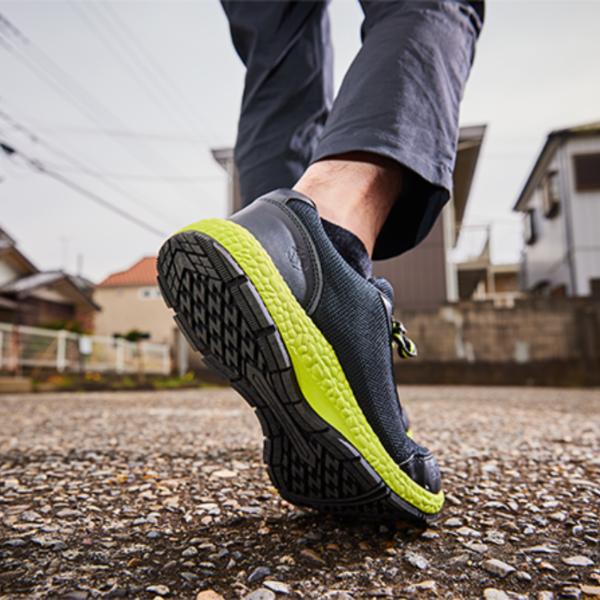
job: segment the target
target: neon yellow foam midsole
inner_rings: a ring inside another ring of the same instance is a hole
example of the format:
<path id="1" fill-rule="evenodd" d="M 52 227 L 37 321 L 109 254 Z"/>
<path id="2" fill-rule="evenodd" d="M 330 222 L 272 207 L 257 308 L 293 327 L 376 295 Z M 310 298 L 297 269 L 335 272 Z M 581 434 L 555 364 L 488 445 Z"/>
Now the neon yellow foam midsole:
<path id="1" fill-rule="evenodd" d="M 278 328 L 291 359 L 299 386 L 305 399 L 317 414 L 346 438 L 360 453 L 376 471 L 388 486 L 402 498 L 426 514 L 434 514 L 440 511 L 444 502 L 444 495 L 441 490 L 437 495 L 427 491 L 413 481 L 391 458 L 372 429 L 358 404 L 332 347 L 298 303 L 269 256 L 253 235 L 247 230 L 233 222 L 219 219 L 208 219 L 193 224 L 180 231 L 196 231 L 206 234 L 215 240 L 229 252 L 253 283 Z"/>

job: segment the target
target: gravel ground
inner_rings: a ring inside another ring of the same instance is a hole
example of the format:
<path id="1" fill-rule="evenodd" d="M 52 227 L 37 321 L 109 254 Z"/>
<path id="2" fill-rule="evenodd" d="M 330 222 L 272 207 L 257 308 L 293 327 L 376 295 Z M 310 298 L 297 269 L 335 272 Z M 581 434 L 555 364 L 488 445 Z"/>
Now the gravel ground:
<path id="1" fill-rule="evenodd" d="M 308 598 L 343 600 L 366 598 L 484 598 L 490 600 L 600 597 L 600 393 L 596 391 L 513 388 L 409 387 L 400 390 L 419 441 L 435 451 L 443 471 L 447 502 L 439 522 L 425 532 L 403 523 L 344 521 L 296 509 L 278 498 L 261 463 L 261 432 L 251 410 L 233 391 L 216 388 L 202 391 L 57 394 L 0 397 L 0 600 L 27 598 L 82 600 L 89 598 L 177 598 L 207 600 L 247 598 L 253 600 Z"/>

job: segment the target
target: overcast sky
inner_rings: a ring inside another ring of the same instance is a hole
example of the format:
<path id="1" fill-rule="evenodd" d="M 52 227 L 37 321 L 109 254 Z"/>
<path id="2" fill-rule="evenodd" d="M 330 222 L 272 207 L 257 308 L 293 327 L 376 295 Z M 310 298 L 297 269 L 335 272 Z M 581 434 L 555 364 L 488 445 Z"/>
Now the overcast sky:
<path id="1" fill-rule="evenodd" d="M 0 154 L 0 226 L 18 241 L 20 249 L 41 269 L 65 268 L 75 273 L 79 256 L 83 256 L 83 273 L 97 283 L 113 272 L 126 269 L 144 256 L 156 254 L 164 236 L 191 222 L 211 216 L 226 216 L 226 173 L 213 161 L 209 148 L 233 146 L 245 71 L 231 46 L 226 20 L 217 0 L 104 2 L 0 1 L 0 13 L 19 31 L 0 25 L 0 141 L 17 149 L 26 157 Z M 468 227 L 458 256 L 476 252 L 483 237 L 479 225 L 492 223 L 492 257 L 498 263 L 517 260 L 521 249 L 520 218 L 510 212 L 549 131 L 600 120 L 600 79 L 598 75 L 600 0 L 490 0 L 487 4 L 487 17 L 461 111 L 461 125 L 487 124 L 488 128 L 465 221 Z M 332 0 L 331 11 L 336 57 L 336 86 L 358 49 L 362 13 L 356 0 Z M 43 173 L 38 168 L 54 173 L 135 217 L 159 233 L 147 231 Z"/>

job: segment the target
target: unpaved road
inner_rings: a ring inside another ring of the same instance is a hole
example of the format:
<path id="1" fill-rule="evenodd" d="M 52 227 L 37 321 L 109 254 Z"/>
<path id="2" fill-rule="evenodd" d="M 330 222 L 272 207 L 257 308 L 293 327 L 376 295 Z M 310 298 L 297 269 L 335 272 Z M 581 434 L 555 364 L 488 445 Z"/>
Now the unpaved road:
<path id="1" fill-rule="evenodd" d="M 600 391 L 515 388 L 409 387 L 400 390 L 419 441 L 434 451 L 442 467 L 448 499 L 439 523 L 424 532 L 401 523 L 347 522 L 298 510 L 279 499 L 265 473 L 261 460 L 261 432 L 250 408 L 232 391 L 220 388 L 181 392 L 56 394 L 0 397 L 0 600 L 27 598 L 140 598 L 194 598 L 201 590 L 214 590 L 229 600 L 247 597 L 276 598 L 482 598 L 546 600 L 553 598 L 600 597 Z"/>

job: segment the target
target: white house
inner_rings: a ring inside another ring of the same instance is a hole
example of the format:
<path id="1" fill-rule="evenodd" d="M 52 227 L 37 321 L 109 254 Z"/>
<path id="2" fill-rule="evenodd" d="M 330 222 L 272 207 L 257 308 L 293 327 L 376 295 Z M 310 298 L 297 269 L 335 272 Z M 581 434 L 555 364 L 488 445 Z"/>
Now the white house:
<path id="1" fill-rule="evenodd" d="M 600 293 L 600 122 L 589 125 L 551 132 L 548 136 L 544 146 L 513 210 L 524 213 L 525 223 L 525 246 L 521 261 L 521 285 L 524 290 L 554 295 L 579 296 L 596 295 Z"/>

